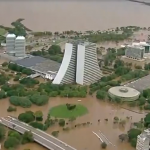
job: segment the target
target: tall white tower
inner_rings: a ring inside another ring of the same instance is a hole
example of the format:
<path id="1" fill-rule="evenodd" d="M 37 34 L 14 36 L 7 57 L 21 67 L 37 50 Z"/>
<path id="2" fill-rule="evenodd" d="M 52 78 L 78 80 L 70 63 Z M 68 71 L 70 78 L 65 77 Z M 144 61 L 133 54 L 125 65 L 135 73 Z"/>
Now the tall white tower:
<path id="1" fill-rule="evenodd" d="M 63 60 L 59 70 L 53 82 L 53 84 L 67 84 L 75 82 L 76 72 L 76 61 L 77 49 L 77 45 L 75 44 L 70 43 L 66 43 L 65 47 L 65 51 Z"/>
<path id="2" fill-rule="evenodd" d="M 8 34 L 6 37 L 6 52 L 9 53 L 14 51 L 15 49 L 15 43 L 16 35 L 14 34 Z"/>
<path id="3" fill-rule="evenodd" d="M 15 41 L 15 56 L 18 57 L 24 57 L 25 56 L 25 52 L 26 40 L 24 36 L 18 36 Z"/>
<path id="4" fill-rule="evenodd" d="M 89 85 L 96 82 L 97 81 L 102 77 L 102 74 L 99 67 L 97 57 L 96 44 L 94 43 L 87 42 L 83 42 L 78 45 L 77 52 L 77 58 L 76 75 L 76 83 L 83 85 Z"/>

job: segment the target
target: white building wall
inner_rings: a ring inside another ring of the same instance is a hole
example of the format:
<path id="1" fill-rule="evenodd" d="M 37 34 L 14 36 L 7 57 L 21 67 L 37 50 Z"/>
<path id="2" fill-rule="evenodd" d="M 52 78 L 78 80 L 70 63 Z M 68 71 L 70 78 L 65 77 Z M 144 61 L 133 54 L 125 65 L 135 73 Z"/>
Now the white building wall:
<path id="1" fill-rule="evenodd" d="M 24 57 L 25 55 L 25 50 L 26 42 L 25 37 L 21 36 L 18 36 L 15 41 L 15 56 L 18 57 Z"/>
<path id="2" fill-rule="evenodd" d="M 74 49 L 73 44 L 69 43 L 66 43 L 65 47 L 65 51 L 63 60 L 59 70 L 54 80 L 53 79 L 53 84 L 61 84 L 65 83 L 65 84 L 69 83 L 74 82 L 75 79 L 74 78 L 76 62 L 76 57 L 74 53 Z"/>
<path id="3" fill-rule="evenodd" d="M 76 83 L 83 85 L 84 81 L 84 69 L 85 55 L 85 46 L 81 45 L 78 45 L 77 58 L 76 74 Z"/>
<path id="4" fill-rule="evenodd" d="M 15 43 L 16 35 L 12 34 L 8 34 L 6 37 L 6 52 L 9 53 L 14 51 L 15 49 Z"/>

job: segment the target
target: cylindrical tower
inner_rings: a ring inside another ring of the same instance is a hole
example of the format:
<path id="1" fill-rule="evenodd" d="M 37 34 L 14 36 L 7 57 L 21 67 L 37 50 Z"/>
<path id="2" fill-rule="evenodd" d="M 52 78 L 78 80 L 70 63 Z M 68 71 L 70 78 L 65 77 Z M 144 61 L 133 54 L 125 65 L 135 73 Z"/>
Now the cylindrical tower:
<path id="1" fill-rule="evenodd" d="M 25 48 L 26 42 L 25 37 L 21 36 L 18 36 L 15 41 L 15 56 L 18 57 L 24 57 L 25 55 Z"/>
<path id="2" fill-rule="evenodd" d="M 6 52 L 9 53 L 15 50 L 15 43 L 16 35 L 14 34 L 8 34 L 6 37 Z"/>

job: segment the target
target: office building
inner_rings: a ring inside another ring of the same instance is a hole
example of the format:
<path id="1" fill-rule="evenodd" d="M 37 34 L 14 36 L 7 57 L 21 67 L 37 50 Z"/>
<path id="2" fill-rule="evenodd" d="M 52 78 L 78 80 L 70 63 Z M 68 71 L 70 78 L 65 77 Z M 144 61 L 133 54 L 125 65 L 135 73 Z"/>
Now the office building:
<path id="1" fill-rule="evenodd" d="M 6 37 L 6 51 L 8 54 L 14 52 L 15 48 L 15 43 L 16 35 L 12 34 L 8 34 Z"/>
<path id="2" fill-rule="evenodd" d="M 95 82 L 100 79 L 102 75 L 100 71 L 100 69 L 98 65 L 97 59 L 96 44 L 87 42 L 77 41 L 76 42 L 68 43 L 66 43 L 64 57 L 62 63 L 58 72 L 54 80 L 53 79 L 53 84 L 64 84 L 75 83 L 75 82 L 82 85 L 87 85 Z"/>
<path id="3" fill-rule="evenodd" d="M 25 48 L 26 42 L 25 37 L 21 36 L 18 36 L 15 40 L 15 56 L 18 57 L 24 57 L 25 55 Z"/>
<path id="4" fill-rule="evenodd" d="M 53 79 L 53 84 L 67 84 L 75 82 L 76 76 L 76 61 L 77 57 L 76 59 L 77 53 L 77 44 L 73 43 L 66 43 L 65 47 L 65 51 L 63 60 L 59 70 L 54 80 Z"/>
<path id="5" fill-rule="evenodd" d="M 77 48 L 77 59 L 76 76 L 76 83 L 83 85 L 88 85 L 97 81 L 102 77 L 102 73 L 101 75 L 100 70 L 97 60 L 96 44 L 95 43 L 85 42 L 84 43 L 80 43 Z"/>
<path id="6" fill-rule="evenodd" d="M 150 129 L 145 129 L 147 130 L 143 130 L 145 131 L 143 132 L 139 135 L 138 135 L 137 139 L 136 150 L 149 150 L 150 140 Z"/>
<path id="7" fill-rule="evenodd" d="M 141 46 L 137 45 L 128 45 L 125 51 L 125 56 L 133 59 L 137 59 L 138 60 L 143 59 L 145 51 L 145 48 Z"/>

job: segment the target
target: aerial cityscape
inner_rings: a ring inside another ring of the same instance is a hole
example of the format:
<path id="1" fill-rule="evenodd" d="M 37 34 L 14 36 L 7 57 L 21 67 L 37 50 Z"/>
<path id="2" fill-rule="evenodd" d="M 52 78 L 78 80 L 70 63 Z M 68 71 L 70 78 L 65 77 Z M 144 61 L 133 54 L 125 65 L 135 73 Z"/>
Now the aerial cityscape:
<path id="1" fill-rule="evenodd" d="M 150 2 L 147 0 L 138 0 L 84 1 L 79 2 L 74 0 L 62 1 L 43 1 L 34 0 L 33 2 L 20 0 L 12 2 L 7 0 L 0 2 L 0 15 L 1 19 L 0 24 L 0 150 L 101 150 L 105 149 L 110 150 L 150 150 L 150 22 L 146 15 L 150 13 Z"/>

